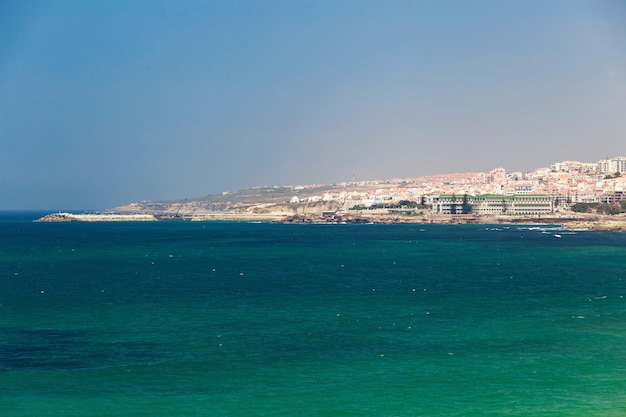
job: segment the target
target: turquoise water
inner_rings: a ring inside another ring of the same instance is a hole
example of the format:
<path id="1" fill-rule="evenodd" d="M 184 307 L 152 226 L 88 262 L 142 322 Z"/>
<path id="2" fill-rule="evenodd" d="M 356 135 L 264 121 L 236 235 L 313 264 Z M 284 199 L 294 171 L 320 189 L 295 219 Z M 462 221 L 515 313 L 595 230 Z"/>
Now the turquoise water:
<path id="1" fill-rule="evenodd" d="M 255 223 L 187 222 L 130 223 L 33 223 L 28 214 L 5 213 L 0 219 L 0 416 L 309 416 L 622 416 L 626 414 L 626 233 L 582 231 L 571 233 L 548 227 L 369 225 L 286 225 Z"/>

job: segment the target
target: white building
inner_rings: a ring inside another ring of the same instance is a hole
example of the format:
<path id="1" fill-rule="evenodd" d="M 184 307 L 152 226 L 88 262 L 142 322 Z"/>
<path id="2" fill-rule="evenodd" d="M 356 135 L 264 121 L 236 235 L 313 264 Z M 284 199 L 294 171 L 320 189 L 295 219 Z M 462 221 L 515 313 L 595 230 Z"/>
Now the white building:
<path id="1" fill-rule="evenodd" d="M 447 194 L 441 195 L 433 201 L 433 212 L 440 214 L 448 214 L 452 215 L 459 214 L 498 215 L 538 215 L 551 213 L 554 209 L 553 204 L 553 198 L 548 195 L 512 195 L 508 196 L 495 194 L 490 194 L 478 196 Z"/>
<path id="2" fill-rule="evenodd" d="M 615 158 L 598 161 L 598 170 L 605 174 L 610 174 L 621 173 L 626 172 L 626 157 L 617 157 Z"/>

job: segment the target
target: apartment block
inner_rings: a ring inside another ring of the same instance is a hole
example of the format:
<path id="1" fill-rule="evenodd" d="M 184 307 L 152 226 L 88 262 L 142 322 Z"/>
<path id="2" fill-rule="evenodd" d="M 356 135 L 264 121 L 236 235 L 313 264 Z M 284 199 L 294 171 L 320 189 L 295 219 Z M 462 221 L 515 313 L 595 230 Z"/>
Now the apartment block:
<path id="1" fill-rule="evenodd" d="M 464 195 L 444 194 L 433 200 L 433 212 L 437 214 L 466 214 L 470 213 L 480 215 L 538 215 L 552 213 L 554 209 L 553 197 L 546 195 L 507 195 L 491 194 L 475 196 L 469 195 Z"/>

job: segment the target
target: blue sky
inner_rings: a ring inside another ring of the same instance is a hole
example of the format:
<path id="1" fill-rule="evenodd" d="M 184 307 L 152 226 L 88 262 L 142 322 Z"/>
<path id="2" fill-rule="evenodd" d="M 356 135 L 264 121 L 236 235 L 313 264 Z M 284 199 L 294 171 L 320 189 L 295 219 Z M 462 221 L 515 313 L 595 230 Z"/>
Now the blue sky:
<path id="1" fill-rule="evenodd" d="M 183 1 L 99 0 L 11 1 L 0 2 L 0 209 L 103 209 L 143 199 L 158 200 L 189 198 L 256 186 L 323 183 L 360 179 L 406 178 L 448 172 L 485 171 L 501 165 L 510 171 L 528 171 L 561 160 L 593 161 L 626 154 L 626 2 L 559 0 L 547 1 L 364 1 Z"/>

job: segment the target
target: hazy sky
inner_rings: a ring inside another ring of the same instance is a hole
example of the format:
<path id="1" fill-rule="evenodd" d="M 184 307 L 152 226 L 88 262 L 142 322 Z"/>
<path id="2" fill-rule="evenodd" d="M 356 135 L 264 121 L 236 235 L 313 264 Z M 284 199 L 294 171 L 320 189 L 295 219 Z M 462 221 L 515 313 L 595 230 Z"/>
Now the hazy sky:
<path id="1" fill-rule="evenodd" d="M 0 209 L 104 209 L 134 201 L 188 198 L 256 186 L 340 182 L 356 177 L 361 180 L 415 177 L 446 172 L 487 171 L 501 165 L 509 171 L 529 171 L 562 160 L 594 161 L 626 154 L 626 1 L 529 0 L 519 1 L 396 1 L 392 0 L 268 1 L 6 0 L 0 2 Z"/>

